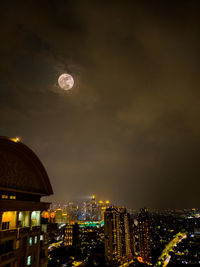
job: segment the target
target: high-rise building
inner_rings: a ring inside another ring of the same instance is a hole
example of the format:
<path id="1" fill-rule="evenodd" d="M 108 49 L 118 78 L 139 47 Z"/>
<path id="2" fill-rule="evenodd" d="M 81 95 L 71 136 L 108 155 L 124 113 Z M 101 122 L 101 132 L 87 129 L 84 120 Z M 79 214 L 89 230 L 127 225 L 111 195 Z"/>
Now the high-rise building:
<path id="1" fill-rule="evenodd" d="M 77 203 L 73 202 L 68 202 L 66 206 L 65 204 L 65 212 L 67 215 L 67 222 L 70 223 L 70 221 L 77 221 L 79 218 L 79 205 L 78 207 Z"/>
<path id="2" fill-rule="evenodd" d="M 87 212 L 86 207 L 86 202 L 83 202 L 81 210 L 81 214 L 82 220 L 86 220 L 86 216 Z"/>
<path id="3" fill-rule="evenodd" d="M 150 246 L 150 241 L 149 224 L 149 214 L 147 209 L 141 209 L 140 213 L 138 217 L 139 238 L 139 247 L 140 257 L 141 257 L 143 262 L 147 262 L 147 264 L 150 260 L 150 251 L 151 253 Z"/>
<path id="4" fill-rule="evenodd" d="M 113 266 L 116 262 L 121 263 L 125 262 L 132 257 L 131 250 L 130 226 L 130 220 L 129 215 L 126 210 L 125 208 L 109 208 L 105 211 L 104 216 L 105 239 L 105 250 L 106 260 Z"/>
<path id="5" fill-rule="evenodd" d="M 98 221 L 98 212 L 99 214 L 98 210 L 98 206 L 95 199 L 95 195 L 92 196 L 91 205 L 92 209 L 91 220 L 94 221 Z"/>
<path id="6" fill-rule="evenodd" d="M 63 213 L 62 209 L 58 208 L 56 211 L 55 216 L 55 222 L 59 224 L 65 223 L 63 221 Z"/>
<path id="7" fill-rule="evenodd" d="M 88 201 L 86 201 L 86 220 L 89 221 L 91 220 L 92 216 L 92 204 L 90 200 Z"/>
<path id="8" fill-rule="evenodd" d="M 99 221 L 104 220 L 104 213 L 106 209 L 104 205 L 104 202 L 103 201 L 99 201 L 98 206 L 98 219 Z"/>
<path id="9" fill-rule="evenodd" d="M 136 235 L 135 228 L 136 230 L 135 224 L 133 219 L 130 219 L 130 231 L 131 247 L 132 255 L 134 255 L 135 257 L 136 253 L 136 244 L 135 233 Z"/>
<path id="10" fill-rule="evenodd" d="M 107 208 L 109 208 L 110 204 L 109 205 L 109 201 L 99 201 L 97 208 L 98 208 L 98 219 L 99 221 L 104 220 L 104 214 Z"/>
<path id="11" fill-rule="evenodd" d="M 79 233 L 79 227 L 77 223 L 73 224 L 75 225 L 67 225 L 65 229 L 65 245 L 68 246 L 73 246 L 74 248 L 78 248 L 80 244 Z"/>
<path id="12" fill-rule="evenodd" d="M 41 212 L 48 209 L 50 203 L 41 202 L 40 199 L 43 196 L 47 196 L 53 194 L 52 188 L 47 174 L 38 157 L 26 146 L 17 139 L 13 139 L 4 137 L 0 137 L 0 266 L 16 266 L 14 267 L 28 266 L 43 267 L 48 265 L 48 232 L 43 231 L 41 223 Z"/>

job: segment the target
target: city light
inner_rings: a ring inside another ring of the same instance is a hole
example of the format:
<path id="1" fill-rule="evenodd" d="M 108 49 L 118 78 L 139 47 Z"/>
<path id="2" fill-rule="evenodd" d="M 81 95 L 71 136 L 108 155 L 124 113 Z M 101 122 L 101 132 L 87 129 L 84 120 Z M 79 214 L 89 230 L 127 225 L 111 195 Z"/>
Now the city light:
<path id="1" fill-rule="evenodd" d="M 10 140 L 13 140 L 11 141 L 18 143 L 16 142 L 20 142 L 20 138 L 18 137 L 14 137 L 16 138 L 10 138 Z"/>

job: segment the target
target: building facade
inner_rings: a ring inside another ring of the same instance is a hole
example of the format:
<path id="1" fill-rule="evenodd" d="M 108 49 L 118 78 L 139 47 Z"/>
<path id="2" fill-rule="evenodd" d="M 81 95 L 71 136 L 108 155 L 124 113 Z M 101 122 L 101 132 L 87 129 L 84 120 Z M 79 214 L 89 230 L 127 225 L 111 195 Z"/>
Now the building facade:
<path id="1" fill-rule="evenodd" d="M 147 209 L 141 209 L 140 213 L 138 217 L 139 238 L 139 252 L 143 262 L 147 262 L 147 264 L 150 260 L 150 255 L 151 251 L 150 246 L 150 241 L 149 224 L 149 214 Z"/>
<path id="2" fill-rule="evenodd" d="M 105 238 L 105 251 L 106 259 L 108 263 L 114 266 L 120 263 L 124 263 L 132 257 L 131 248 L 130 225 L 130 220 L 129 215 L 126 210 L 127 209 L 121 208 L 110 208 L 105 211 L 104 216 Z"/>
<path id="3" fill-rule="evenodd" d="M 41 212 L 48 209 L 50 203 L 42 202 L 40 200 L 42 196 L 47 196 L 53 194 L 52 188 L 47 174 L 43 166 L 37 156 L 26 146 L 17 139 L 13 139 L 5 137 L 0 137 L 0 266 L 12 267 L 35 266 L 47 266 L 48 262 L 48 234 L 45 227 L 41 223 Z"/>
<path id="4" fill-rule="evenodd" d="M 72 246 L 74 248 L 78 248 L 80 246 L 79 231 L 79 226 L 76 222 L 74 225 L 67 225 L 65 229 L 65 245 L 68 246 Z"/>

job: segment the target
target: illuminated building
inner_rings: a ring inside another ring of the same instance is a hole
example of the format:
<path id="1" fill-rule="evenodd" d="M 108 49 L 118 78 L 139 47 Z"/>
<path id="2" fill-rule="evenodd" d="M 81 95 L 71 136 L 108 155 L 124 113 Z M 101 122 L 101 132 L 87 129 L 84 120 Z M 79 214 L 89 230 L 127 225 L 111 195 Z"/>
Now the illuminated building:
<path id="1" fill-rule="evenodd" d="M 65 229 L 65 245 L 68 246 L 73 246 L 74 248 L 78 248 L 80 243 L 79 236 L 79 226 L 76 222 L 74 225 L 67 225 Z"/>
<path id="2" fill-rule="evenodd" d="M 91 219 L 92 221 L 96 221 L 100 218 L 98 218 L 99 211 L 98 206 L 95 199 L 95 198 L 94 194 L 92 197 L 91 204 L 92 209 L 92 213 L 91 216 L 92 214 Z"/>
<path id="3" fill-rule="evenodd" d="M 47 266 L 48 262 L 48 232 L 43 231 L 40 219 L 41 219 L 41 212 L 48 209 L 50 203 L 40 202 L 40 197 L 51 195 L 53 192 L 48 176 L 43 166 L 37 156 L 26 146 L 20 142 L 15 140 L 4 137 L 0 137 L 0 266 L 13 266 L 17 267 L 26 266 Z"/>
<path id="4" fill-rule="evenodd" d="M 108 209 L 109 205 L 109 201 L 101 201 L 96 202 L 95 195 L 93 195 L 91 199 L 82 203 L 81 210 L 81 217 L 80 215 L 81 220 L 90 221 L 100 221 L 104 220 L 104 213 L 107 207 Z"/>
<path id="5" fill-rule="evenodd" d="M 86 220 L 89 221 L 92 219 L 92 205 L 91 201 L 86 201 Z"/>
<path id="6" fill-rule="evenodd" d="M 62 220 L 64 224 L 68 222 L 68 218 L 66 213 L 63 213 L 62 216 Z"/>
<path id="7" fill-rule="evenodd" d="M 77 203 L 72 202 L 68 202 L 68 203 L 69 204 L 65 205 L 65 212 L 67 215 L 67 223 L 70 223 L 71 220 L 76 221 L 78 220 L 79 214 L 79 208 L 77 204 Z"/>
<path id="8" fill-rule="evenodd" d="M 63 222 L 63 211 L 62 210 L 58 208 L 56 211 L 55 218 L 55 222 L 59 224 L 62 224 Z"/>
<path id="9" fill-rule="evenodd" d="M 109 208 L 109 201 L 104 201 L 106 202 L 100 201 L 99 200 L 98 207 L 98 220 L 104 220 L 104 214 L 107 208 Z"/>
<path id="10" fill-rule="evenodd" d="M 135 225 L 134 220 L 130 220 L 130 231 L 131 245 L 131 250 L 133 255 L 136 255 L 136 246 L 135 231 L 135 227 L 136 229 Z"/>
<path id="11" fill-rule="evenodd" d="M 86 202 L 83 202 L 82 209 L 81 207 L 81 212 L 82 220 L 86 220 L 87 209 L 86 208 Z"/>
<path id="12" fill-rule="evenodd" d="M 84 220 L 91 221 L 99 221 L 104 220 L 104 213 L 107 207 L 108 209 L 109 205 L 109 201 L 105 201 L 105 202 L 102 201 L 96 202 L 95 195 L 93 195 L 91 199 L 83 203 L 82 212 L 81 212 L 83 221 Z"/>
<path id="13" fill-rule="evenodd" d="M 131 250 L 130 226 L 130 220 L 129 215 L 126 210 L 127 209 L 121 208 L 110 208 L 105 211 L 104 216 L 105 238 L 105 250 L 106 260 L 112 265 L 116 263 L 116 262 L 121 263 L 125 262 L 132 257 Z"/>
<path id="14" fill-rule="evenodd" d="M 140 213 L 138 217 L 139 238 L 139 245 L 140 257 L 142 258 L 143 262 L 149 262 L 150 260 L 150 242 L 149 225 L 149 217 L 148 210 L 146 209 L 141 209 Z"/>

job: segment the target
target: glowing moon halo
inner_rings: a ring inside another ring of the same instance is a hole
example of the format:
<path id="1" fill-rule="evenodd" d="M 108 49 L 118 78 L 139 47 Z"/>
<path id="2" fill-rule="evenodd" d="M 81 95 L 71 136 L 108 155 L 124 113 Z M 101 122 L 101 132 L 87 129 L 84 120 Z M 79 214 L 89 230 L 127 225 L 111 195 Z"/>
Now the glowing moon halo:
<path id="1" fill-rule="evenodd" d="M 74 83 L 74 79 L 73 78 L 70 74 L 64 73 L 60 75 L 58 79 L 58 83 L 61 89 L 68 90 L 69 90 L 73 87 Z"/>

